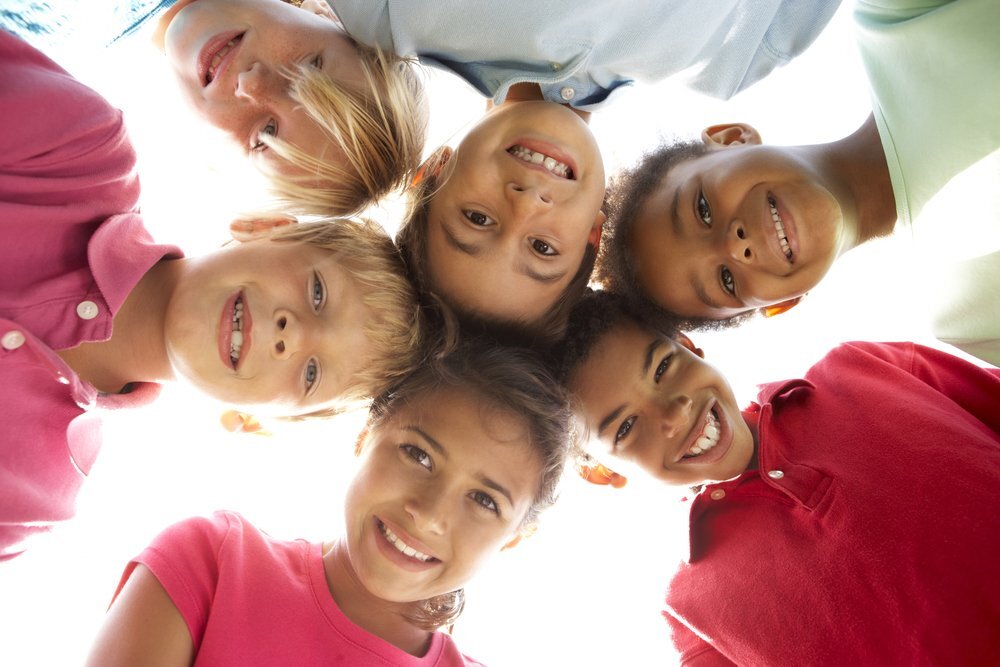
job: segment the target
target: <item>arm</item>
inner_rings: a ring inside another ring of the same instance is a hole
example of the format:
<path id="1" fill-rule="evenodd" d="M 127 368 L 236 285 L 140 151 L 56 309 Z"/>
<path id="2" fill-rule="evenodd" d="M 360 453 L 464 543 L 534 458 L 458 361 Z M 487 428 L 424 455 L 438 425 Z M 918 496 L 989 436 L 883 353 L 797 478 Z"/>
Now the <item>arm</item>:
<path id="1" fill-rule="evenodd" d="M 193 643 L 185 621 L 162 586 L 149 569 L 139 563 L 135 568 L 113 603 L 88 657 L 86 665 L 106 667 L 141 665 L 148 667 L 171 667 L 192 665 L 194 655 Z"/>

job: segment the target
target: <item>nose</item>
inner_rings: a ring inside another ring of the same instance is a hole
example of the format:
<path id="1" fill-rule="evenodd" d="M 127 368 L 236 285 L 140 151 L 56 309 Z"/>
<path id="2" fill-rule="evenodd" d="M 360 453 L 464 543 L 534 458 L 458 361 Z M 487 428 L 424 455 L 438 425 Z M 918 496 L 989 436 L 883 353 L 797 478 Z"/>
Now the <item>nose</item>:
<path id="1" fill-rule="evenodd" d="M 683 393 L 672 397 L 666 402 L 660 406 L 659 420 L 662 432 L 668 437 L 673 437 L 682 433 L 685 426 L 689 423 L 693 402 L 691 398 Z"/>
<path id="2" fill-rule="evenodd" d="M 275 96 L 285 86 L 285 78 L 272 68 L 258 61 L 253 63 L 250 67 L 239 74 L 237 78 L 236 97 L 262 103 Z"/>
<path id="3" fill-rule="evenodd" d="M 737 262 L 747 264 L 753 263 L 755 256 L 755 252 L 748 237 L 746 224 L 742 220 L 736 219 L 731 222 L 725 238 L 725 251 L 727 255 Z"/>
<path id="4" fill-rule="evenodd" d="M 423 488 L 404 503 L 404 509 L 412 519 L 415 527 L 421 532 L 439 535 L 445 534 L 448 526 L 448 514 L 446 494 L 436 487 L 431 486 Z"/>
<path id="5" fill-rule="evenodd" d="M 271 348 L 271 354 L 276 359 L 286 359 L 290 358 L 303 349 L 306 344 L 307 333 L 302 321 L 295 316 L 291 311 L 280 309 L 273 315 L 274 329 L 274 336 Z"/>
<path id="6" fill-rule="evenodd" d="M 554 206 L 551 195 L 539 185 L 525 181 L 520 182 L 510 182 L 506 184 L 505 193 L 508 202 L 511 207 L 513 215 L 516 220 L 522 221 L 549 210 Z"/>

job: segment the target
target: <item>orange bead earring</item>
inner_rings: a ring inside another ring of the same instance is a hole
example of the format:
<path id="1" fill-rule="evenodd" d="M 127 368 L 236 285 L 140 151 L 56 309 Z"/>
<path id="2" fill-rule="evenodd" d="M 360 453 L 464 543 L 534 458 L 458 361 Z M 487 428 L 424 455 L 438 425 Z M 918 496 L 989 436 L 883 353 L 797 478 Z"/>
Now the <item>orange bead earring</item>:
<path id="1" fill-rule="evenodd" d="M 764 317 L 769 318 L 777 316 L 790 310 L 800 302 L 803 296 L 792 298 L 763 308 L 763 313 Z"/>
<path id="2" fill-rule="evenodd" d="M 577 470 L 582 479 L 590 483 L 597 485 L 609 485 L 614 488 L 621 488 L 625 486 L 627 482 L 627 478 L 620 474 L 615 472 L 603 464 L 598 462 L 588 454 L 580 454 L 577 460 Z"/>

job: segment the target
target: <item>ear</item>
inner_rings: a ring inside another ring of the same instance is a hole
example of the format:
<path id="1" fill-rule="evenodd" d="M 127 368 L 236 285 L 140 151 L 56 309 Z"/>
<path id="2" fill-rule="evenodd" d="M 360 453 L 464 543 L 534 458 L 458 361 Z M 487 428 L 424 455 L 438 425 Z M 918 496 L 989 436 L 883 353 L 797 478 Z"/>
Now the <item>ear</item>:
<path id="1" fill-rule="evenodd" d="M 306 10 L 334 21 L 340 23 L 339 19 L 325 0 L 302 0 L 298 6 L 302 9 Z"/>
<path id="2" fill-rule="evenodd" d="M 600 250 L 600 245 L 603 227 L 606 220 L 606 214 L 602 211 L 598 211 L 593 227 L 591 228 L 588 240 L 588 244 L 594 247 L 595 251 Z"/>
<path id="3" fill-rule="evenodd" d="M 447 146 L 443 146 L 430 155 L 420 166 L 417 170 L 409 186 L 411 188 L 418 186 L 426 177 L 437 178 L 441 173 L 446 164 L 450 161 L 453 155 L 453 149 Z"/>
<path id="4" fill-rule="evenodd" d="M 674 337 L 675 341 L 699 357 L 704 359 L 704 353 L 702 349 L 695 346 L 692 340 L 685 334 L 681 332 L 677 332 Z"/>
<path id="5" fill-rule="evenodd" d="M 706 128 L 702 132 L 702 141 L 712 149 L 726 148 L 735 146 L 758 145 L 762 144 L 761 136 L 756 129 L 745 123 L 717 124 Z"/>
<path id="6" fill-rule="evenodd" d="M 802 296 L 797 297 L 764 307 L 761 309 L 765 318 L 770 318 L 782 314 L 790 310 L 802 300 Z"/>
<path id="7" fill-rule="evenodd" d="M 230 233 L 233 239 L 239 242 L 245 242 L 269 237 L 276 231 L 297 223 L 297 218 L 276 214 L 265 217 L 238 219 L 230 223 Z"/>

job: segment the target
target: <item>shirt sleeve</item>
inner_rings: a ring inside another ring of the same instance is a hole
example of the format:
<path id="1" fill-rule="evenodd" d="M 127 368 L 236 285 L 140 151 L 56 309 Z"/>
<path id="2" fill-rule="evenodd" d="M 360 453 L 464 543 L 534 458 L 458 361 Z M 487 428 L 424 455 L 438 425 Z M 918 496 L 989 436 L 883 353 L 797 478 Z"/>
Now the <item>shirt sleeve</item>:
<path id="1" fill-rule="evenodd" d="M 116 597 L 138 563 L 146 566 L 160 583 L 184 619 L 190 632 L 195 652 L 199 651 L 213 602 L 219 578 L 219 566 L 223 550 L 232 531 L 238 529 L 239 523 L 233 514 L 218 512 L 211 517 L 197 517 L 185 520 L 166 529 L 128 565 L 116 592 Z"/>
<path id="2" fill-rule="evenodd" d="M 670 613 L 664 610 L 663 615 L 670 628 L 673 643 L 679 654 L 680 664 L 685 667 L 735 667 L 735 664 L 728 659 L 703 639 L 699 637 Z"/>
<path id="3" fill-rule="evenodd" d="M 899 368 L 941 393 L 944 399 L 952 401 L 980 421 L 995 433 L 1000 433 L 1000 369 L 981 367 L 940 350 L 911 343 L 876 343 L 859 341 L 843 344 L 842 349 L 872 357 Z"/>

